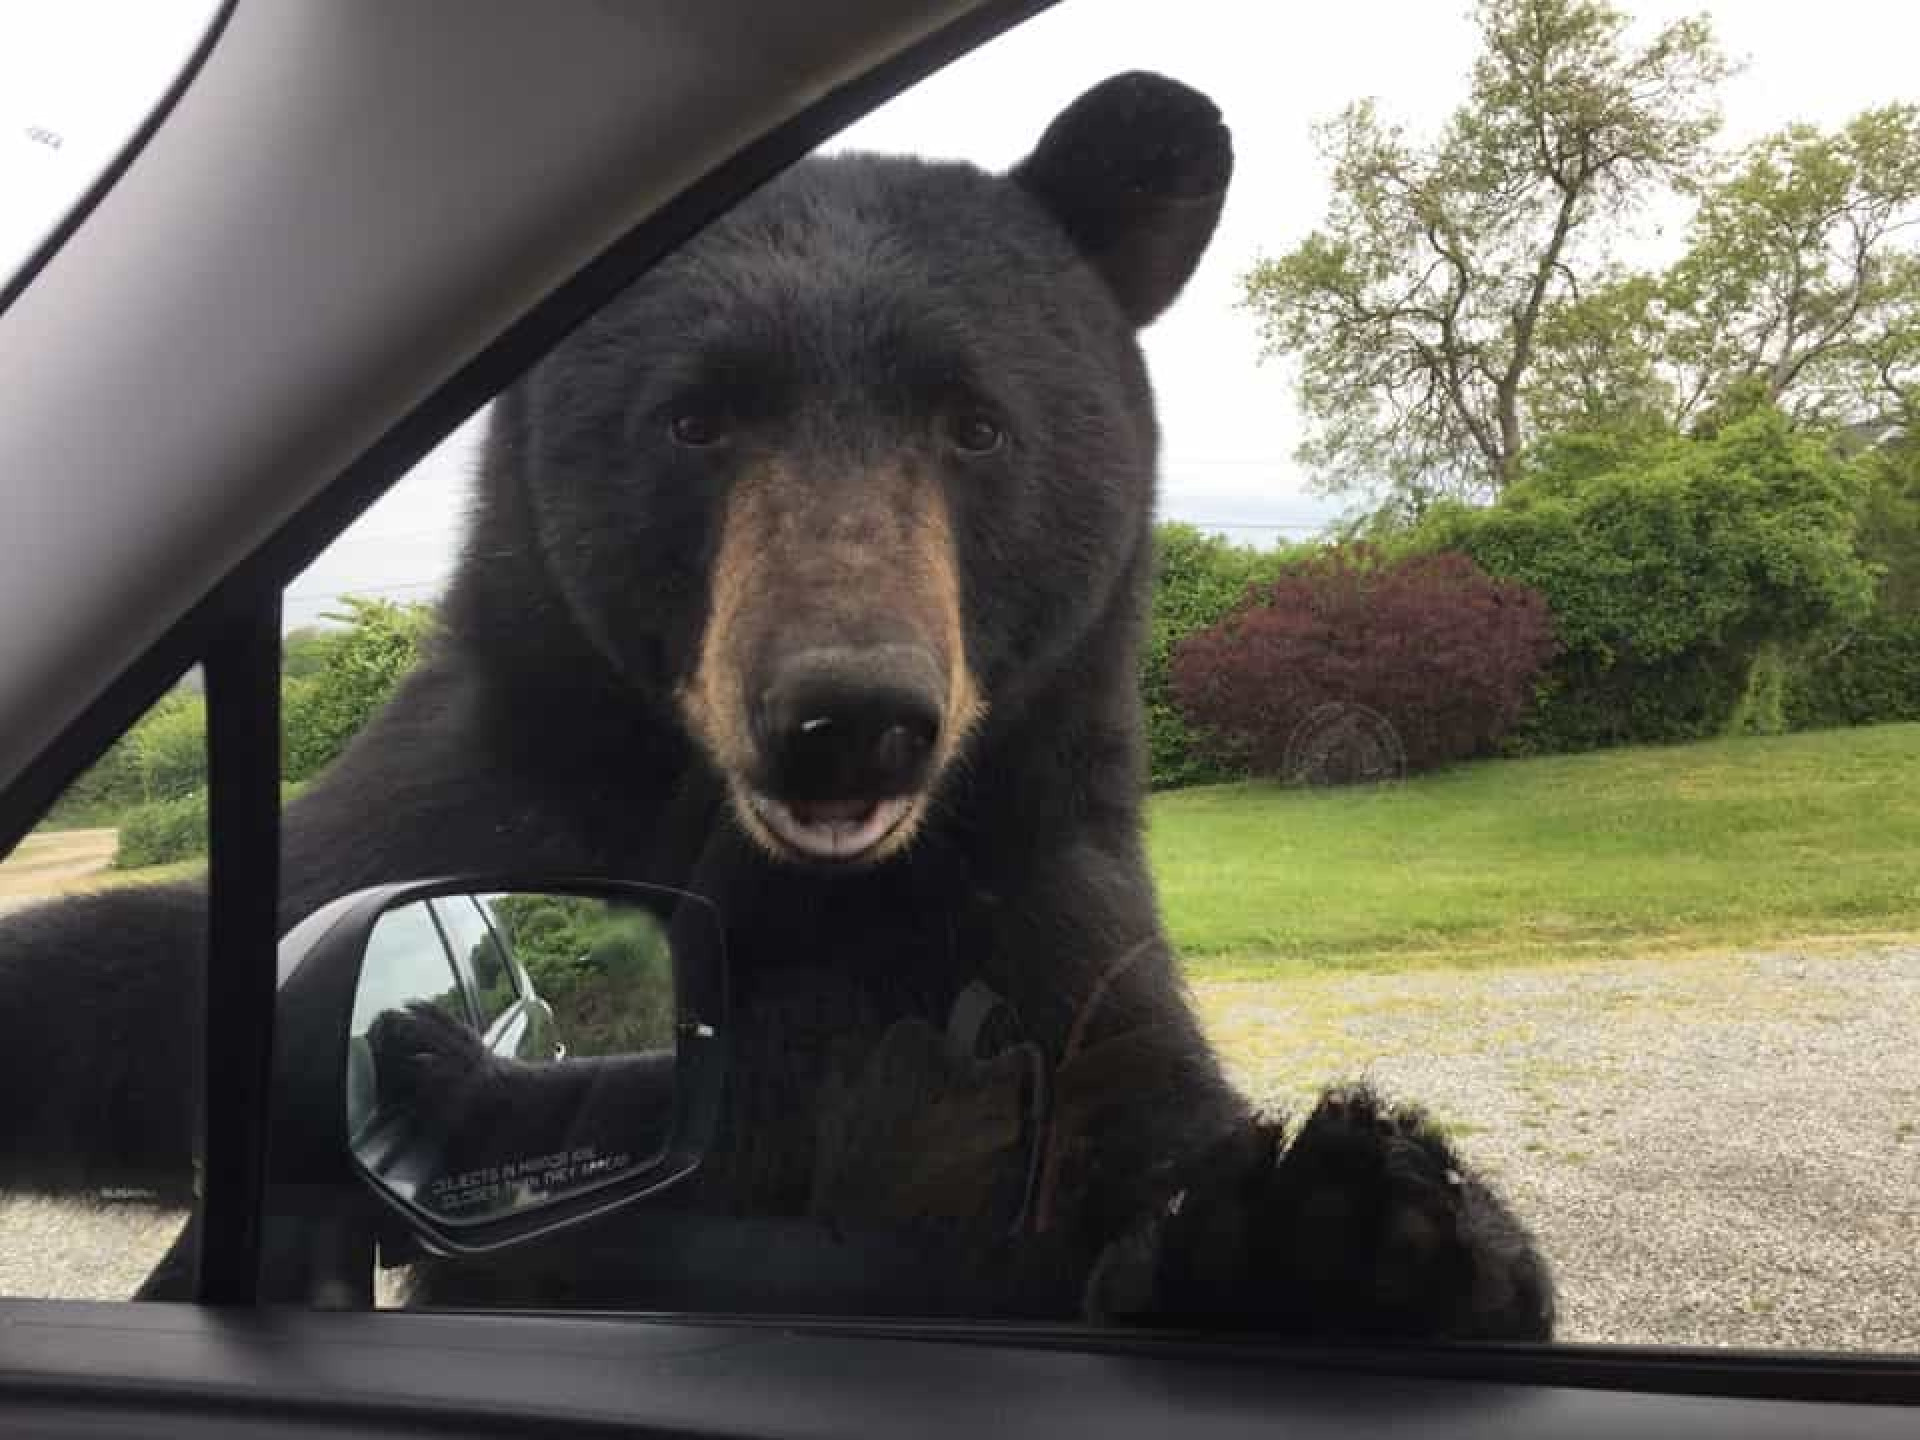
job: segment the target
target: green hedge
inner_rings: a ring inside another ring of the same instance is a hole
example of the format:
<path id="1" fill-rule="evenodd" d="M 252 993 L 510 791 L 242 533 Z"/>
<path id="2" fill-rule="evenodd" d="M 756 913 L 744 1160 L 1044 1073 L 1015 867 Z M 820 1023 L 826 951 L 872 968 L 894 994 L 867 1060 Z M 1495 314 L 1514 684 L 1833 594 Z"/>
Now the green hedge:
<path id="1" fill-rule="evenodd" d="M 126 810 L 152 802 L 183 797 L 206 786 L 205 721 L 204 698 L 199 694 L 178 688 L 164 696 L 92 766 L 70 785 L 50 812 L 47 823 L 64 828 L 98 824 L 111 826 Z"/>
<path id="2" fill-rule="evenodd" d="M 1167 522 L 1155 527 L 1156 575 L 1149 632 L 1142 660 L 1141 684 L 1146 717 L 1150 784 L 1157 790 L 1240 778 L 1240 771 L 1207 754 L 1189 729 L 1173 696 L 1170 677 L 1171 654 L 1179 641 L 1220 621 L 1243 597 L 1252 583 L 1274 581 L 1293 552 L 1282 550 L 1264 551 L 1234 544 L 1186 524 Z"/>
<path id="3" fill-rule="evenodd" d="M 175 800 L 205 789 L 207 781 L 206 718 L 204 698 L 198 694 L 175 692 L 168 695 L 147 713 L 127 736 L 136 757 L 143 802 Z"/>
<path id="4" fill-rule="evenodd" d="M 118 816 L 117 849 L 111 865 L 117 869 L 132 869 L 201 858 L 207 852 L 208 818 L 208 795 L 204 789 L 190 794 L 133 807 Z M 281 787 L 281 805 L 291 802 L 302 787 L 284 782 Z"/>
<path id="5" fill-rule="evenodd" d="M 1873 572 L 1853 546 L 1864 479 L 1858 466 L 1835 456 L 1824 437 L 1796 432 L 1778 412 L 1764 410 L 1733 422 L 1709 438 L 1670 437 L 1624 455 L 1562 445 L 1490 507 L 1443 506 L 1427 519 L 1409 541 L 1417 548 L 1463 550 L 1492 575 L 1529 584 L 1547 596 L 1562 648 L 1508 748 L 1523 751 L 1577 750 L 1622 743 L 1660 743 L 1719 735 L 1737 722 L 1769 651 L 1793 654 L 1822 634 L 1859 622 L 1872 604 Z"/>
<path id="6" fill-rule="evenodd" d="M 348 597 L 341 612 L 327 616 L 342 627 L 293 631 L 286 639 L 282 689 L 284 777 L 304 782 L 331 761 L 384 703 L 419 658 L 433 622 L 428 606 Z M 205 703 L 202 694 L 180 687 L 165 696 L 66 790 L 41 824 L 48 829 L 130 823 L 135 833 L 134 853 L 144 853 L 150 835 L 158 849 L 172 851 L 183 843 L 176 830 L 192 807 L 160 808 L 206 790 Z"/>
<path id="7" fill-rule="evenodd" d="M 1879 611 L 1843 638 L 1814 653 L 1790 672 L 1785 686 L 1784 707 L 1788 724 L 1797 730 L 1851 725 L 1920 720 L 1920 613 L 1895 614 Z"/>
<path id="8" fill-rule="evenodd" d="M 519 893 L 494 899 L 491 910 L 508 932 L 516 952 L 543 998 L 553 1007 L 560 1034 L 572 1054 L 583 1056 L 620 1054 L 664 1047 L 672 1043 L 674 1019 L 671 955 L 662 930 L 652 916 L 588 899 Z"/>
<path id="9" fill-rule="evenodd" d="M 118 844 L 113 863 L 114 868 L 131 869 L 197 858 L 207 852 L 208 799 L 204 790 L 189 795 L 139 805 L 123 813 L 119 819 Z"/>

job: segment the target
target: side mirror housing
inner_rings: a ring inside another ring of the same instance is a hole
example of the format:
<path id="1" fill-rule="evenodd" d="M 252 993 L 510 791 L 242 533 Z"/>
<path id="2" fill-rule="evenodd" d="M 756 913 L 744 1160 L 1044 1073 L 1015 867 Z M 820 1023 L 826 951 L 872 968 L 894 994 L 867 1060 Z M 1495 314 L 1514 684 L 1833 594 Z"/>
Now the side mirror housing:
<path id="1" fill-rule="evenodd" d="M 726 964 L 720 915 L 705 899 L 641 883 L 466 876 L 375 887 L 334 900 L 292 928 L 280 942 L 263 1295 L 311 1303 L 344 1283 L 354 1304 L 359 1285 L 344 1278 L 372 1253 L 339 1232 L 380 1232 L 440 1255 L 487 1254 L 578 1224 L 679 1183 L 694 1173 L 713 1140 L 725 1071 Z"/>

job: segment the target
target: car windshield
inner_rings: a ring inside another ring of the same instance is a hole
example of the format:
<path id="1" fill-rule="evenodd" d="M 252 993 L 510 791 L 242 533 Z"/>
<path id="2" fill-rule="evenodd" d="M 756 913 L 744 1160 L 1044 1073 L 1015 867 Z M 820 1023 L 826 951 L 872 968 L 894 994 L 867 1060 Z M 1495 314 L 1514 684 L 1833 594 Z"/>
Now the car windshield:
<path id="1" fill-rule="evenodd" d="M 354 956 L 352 1084 L 408 1194 L 458 1193 L 476 1253 L 455 1255 L 430 1214 L 379 1235 L 383 1303 L 1019 1320 L 1337 1338 L 1920 1350 L 1920 889 L 1920 107 L 1911 68 L 1920 19 L 1869 0 L 1804 7 L 1576 0 L 1279 8 L 1067 2 L 903 92 L 732 209 L 610 301 L 390 488 L 283 592 L 284 926 L 369 885 L 434 879 L 436 899 L 388 912 Z M 189 683 L 142 721 L 29 843 L 117 856 L 116 897 L 196 881 L 205 839 L 204 703 Z M 135 924 L 134 900 L 71 900 L 21 945 Z M 127 1294 L 179 1231 L 170 1208 L 108 1284 Z M 55 891 L 23 849 L 0 872 L 23 895 Z M 592 882 L 657 887 L 623 905 Z"/>

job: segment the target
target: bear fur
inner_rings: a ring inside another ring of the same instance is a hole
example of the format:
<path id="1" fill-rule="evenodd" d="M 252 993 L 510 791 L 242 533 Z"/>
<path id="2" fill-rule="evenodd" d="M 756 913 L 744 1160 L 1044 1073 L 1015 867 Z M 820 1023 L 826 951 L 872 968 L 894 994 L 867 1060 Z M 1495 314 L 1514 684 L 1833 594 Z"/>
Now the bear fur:
<path id="1" fill-rule="evenodd" d="M 496 402 L 469 537 L 429 658 L 285 820 L 283 923 L 369 883 L 460 872 L 609 875 L 691 889 L 719 906 L 731 965 L 729 1081 L 716 1146 L 693 1181 L 665 1198 L 496 1258 L 422 1265 L 418 1293 L 431 1301 L 1223 1322 L 1298 1333 L 1545 1338 L 1552 1325 L 1552 1286 L 1525 1230 L 1421 1117 L 1356 1090 L 1329 1095 L 1295 1134 L 1248 1111 L 1202 1034 L 1161 931 L 1142 842 L 1143 742 L 1136 666 L 1148 601 L 1158 432 L 1137 332 L 1173 302 L 1211 237 L 1233 164 L 1228 132 L 1205 97 L 1159 76 L 1110 80 L 1069 106 L 1013 172 L 853 154 L 804 161 L 634 284 Z M 18 1102 L 0 1162 L 14 1187 L 181 1186 L 190 1149 L 199 909 L 191 890 L 103 895 L 45 907 L 0 926 L 0 1002 L 43 1017 L 3 1064 Z M 981 1152 L 990 1175 L 901 1184 L 964 1137 L 915 1126 L 915 1105 L 939 1099 L 955 1116 L 1017 1070 L 1026 1056 L 1054 1099 L 1038 1192 L 1001 1183 L 1038 1155 L 1034 1136 Z M 1012 1017 L 1008 1044 L 955 1058 L 940 1041 L 958 995 L 984 982 Z M 823 854 L 868 821 L 845 818 L 891 786 L 912 799 L 907 817 L 851 864 Z M 811 750 L 809 705 L 834 718 L 841 751 Z M 458 1037 L 413 1037 L 464 1065 Z M 741 1217 L 740 1230 L 691 1228 L 690 1217 Z"/>

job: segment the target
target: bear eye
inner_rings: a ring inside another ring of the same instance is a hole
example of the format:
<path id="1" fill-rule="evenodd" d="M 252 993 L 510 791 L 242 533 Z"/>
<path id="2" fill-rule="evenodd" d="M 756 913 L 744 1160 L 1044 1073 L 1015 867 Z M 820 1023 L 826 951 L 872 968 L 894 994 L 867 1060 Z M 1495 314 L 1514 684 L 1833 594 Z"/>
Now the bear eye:
<path id="1" fill-rule="evenodd" d="M 950 437 L 956 449 L 967 455 L 983 455 L 992 453 L 1000 448 L 1004 441 L 1004 431 L 992 416 L 980 411 L 969 411 L 956 416 L 950 427 Z"/>
<path id="2" fill-rule="evenodd" d="M 706 448 L 720 443 L 725 437 L 724 429 L 716 415 L 700 412 L 684 412 L 673 415 L 667 428 L 674 443 L 687 448 Z"/>

